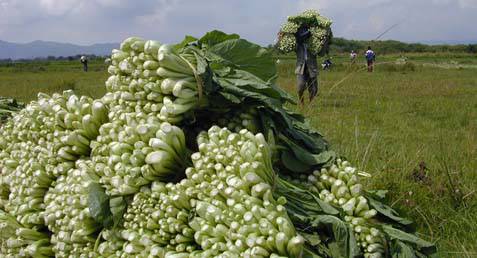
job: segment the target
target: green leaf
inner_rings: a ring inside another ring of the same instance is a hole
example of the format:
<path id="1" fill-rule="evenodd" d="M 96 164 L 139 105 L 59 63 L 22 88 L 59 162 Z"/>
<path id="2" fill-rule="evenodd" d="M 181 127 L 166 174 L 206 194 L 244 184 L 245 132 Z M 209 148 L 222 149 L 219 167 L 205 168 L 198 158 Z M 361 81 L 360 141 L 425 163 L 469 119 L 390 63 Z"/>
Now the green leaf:
<path id="1" fill-rule="evenodd" d="M 411 225 L 413 222 L 405 218 L 400 217 L 398 213 L 393 209 L 389 206 L 382 203 L 382 202 L 375 200 L 377 199 L 372 198 L 370 194 L 369 193 L 367 197 L 369 205 L 377 211 L 381 215 L 388 219 L 401 225 L 406 227 L 407 226 Z"/>
<path id="2" fill-rule="evenodd" d="M 312 246 L 318 246 L 321 242 L 320 236 L 318 234 L 300 233 L 305 239 L 309 245 L 310 244 Z"/>
<path id="3" fill-rule="evenodd" d="M 113 227 L 116 227 L 122 223 L 123 217 L 126 212 L 127 208 L 127 203 L 125 198 L 123 197 L 116 197 L 112 199 L 110 199 L 109 204 L 112 215 L 113 225 Z"/>
<path id="4" fill-rule="evenodd" d="M 319 215 L 317 216 L 313 216 L 310 224 L 315 227 L 324 227 L 328 229 L 333 234 L 333 238 L 330 244 L 329 243 L 329 248 L 332 253 L 332 257 L 341 257 L 352 258 L 360 256 L 361 252 L 359 247 L 354 236 L 353 232 L 344 221 L 334 216 L 328 215 Z"/>
<path id="5" fill-rule="evenodd" d="M 237 39 L 229 39 L 219 43 L 215 44 L 208 48 L 206 54 L 210 59 L 212 63 L 219 63 L 237 70 L 241 70 L 249 72 L 266 82 L 268 80 L 276 75 L 276 66 L 271 51 L 268 50 L 260 46 L 243 39 L 235 38 Z"/>
<path id="6" fill-rule="evenodd" d="M 403 242 L 408 243 L 414 246 L 420 251 L 427 254 L 431 254 L 436 252 L 436 248 L 435 245 L 418 237 L 414 235 L 400 230 L 387 225 L 382 225 L 383 230 L 391 240 L 395 240 L 393 239 L 399 240 Z"/>
<path id="7" fill-rule="evenodd" d="M 304 163 L 297 159 L 293 153 L 289 151 L 283 151 L 281 154 L 281 161 L 285 167 L 291 171 L 300 173 L 304 173 L 308 171 L 310 169 L 309 165 Z"/>
<path id="8" fill-rule="evenodd" d="M 198 41 L 198 39 L 192 36 L 186 35 L 184 39 L 181 43 L 175 45 L 174 48 L 175 50 L 179 50 L 185 47 L 190 44 Z"/>
<path id="9" fill-rule="evenodd" d="M 227 34 L 221 31 L 215 30 L 214 30 L 207 33 L 202 37 L 199 39 L 199 43 L 204 46 L 207 47 L 213 46 L 219 43 L 226 41 L 227 40 L 238 39 L 241 37 L 237 34 Z"/>
<path id="10" fill-rule="evenodd" d="M 276 188 L 274 194 L 279 197 L 282 196 L 286 197 L 287 201 L 287 209 L 291 212 L 308 217 L 316 215 L 327 214 L 338 215 L 339 211 L 329 204 L 323 201 L 314 194 L 309 191 L 304 187 L 300 185 L 289 182 L 279 177 L 278 177 L 276 181 Z"/>
<path id="11" fill-rule="evenodd" d="M 390 246 L 390 253 L 392 258 L 417 258 L 413 249 L 409 246 L 401 241 L 397 240 L 393 240 Z"/>
<path id="12" fill-rule="evenodd" d="M 330 160 L 335 156 L 334 152 L 330 151 L 324 151 L 318 154 L 315 154 L 311 153 L 299 145 L 295 143 L 288 138 L 283 135 L 280 135 L 279 138 L 286 143 L 289 147 L 289 148 L 293 153 L 296 159 L 302 162 L 306 165 L 311 166 L 321 165 L 326 163 Z"/>
<path id="13" fill-rule="evenodd" d="M 109 198 L 100 184 L 96 183 L 92 183 L 89 187 L 88 204 L 91 217 L 98 223 L 105 227 L 109 227 L 113 225 L 113 217 L 110 208 L 109 202 Z"/>

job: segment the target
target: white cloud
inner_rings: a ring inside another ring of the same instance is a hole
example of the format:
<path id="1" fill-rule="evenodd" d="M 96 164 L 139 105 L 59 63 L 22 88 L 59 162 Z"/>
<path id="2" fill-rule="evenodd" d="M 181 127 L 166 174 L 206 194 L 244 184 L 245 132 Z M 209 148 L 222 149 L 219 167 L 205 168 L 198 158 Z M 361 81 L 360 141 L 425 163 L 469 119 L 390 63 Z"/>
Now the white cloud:
<path id="1" fill-rule="evenodd" d="M 460 3 L 461 8 L 477 8 L 477 0 L 459 0 L 459 5 Z"/>
<path id="2" fill-rule="evenodd" d="M 262 44 L 272 43 L 281 24 L 287 15 L 292 15 L 305 9 L 315 8 L 334 21 L 333 28 L 335 36 L 360 39 L 373 39 L 391 25 L 399 22 L 399 26 L 383 37 L 407 41 L 430 40 L 458 40 L 477 39 L 477 17 L 475 13 L 477 6 L 477 0 L 366 0 L 360 1 L 348 0 L 207 0 L 27 0 L 0 0 L 0 40 L 25 42 L 40 39 L 87 44 L 99 42 L 118 42 L 131 35 L 157 39 L 163 42 L 173 42 L 181 39 L 186 34 L 199 36 L 207 31 L 215 29 L 238 33 L 244 37 Z"/>
<path id="3" fill-rule="evenodd" d="M 40 5 L 46 12 L 46 14 L 51 15 L 56 15 L 58 16 L 66 14 L 70 12 L 75 9 L 80 8 L 84 2 L 88 2 L 87 1 L 81 0 L 40 0 Z"/>
<path id="4" fill-rule="evenodd" d="M 96 1 L 100 6 L 108 8 L 114 7 L 116 8 L 124 6 L 126 6 L 127 2 L 127 0 L 96 0 Z"/>
<path id="5" fill-rule="evenodd" d="M 167 16 L 170 12 L 172 10 L 177 6 L 178 0 L 157 0 L 154 8 L 152 13 L 149 13 L 135 17 L 135 21 L 140 25 L 149 25 L 154 24 L 155 26 L 159 26 L 163 25 L 167 18 Z"/>

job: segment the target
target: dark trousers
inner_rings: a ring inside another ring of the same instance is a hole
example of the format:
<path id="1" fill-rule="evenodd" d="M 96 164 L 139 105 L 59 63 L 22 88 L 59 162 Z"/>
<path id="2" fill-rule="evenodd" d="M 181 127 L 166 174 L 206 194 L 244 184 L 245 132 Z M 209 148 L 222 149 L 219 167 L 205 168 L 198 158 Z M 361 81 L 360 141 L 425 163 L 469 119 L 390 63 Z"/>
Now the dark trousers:
<path id="1" fill-rule="evenodd" d="M 310 102 L 311 102 L 318 92 L 318 85 L 317 76 L 313 77 L 310 77 L 308 72 L 306 68 L 305 67 L 303 74 L 297 74 L 297 87 L 299 99 L 300 103 L 303 104 L 304 102 L 304 92 L 307 88 L 308 89 Z"/>
<path id="2" fill-rule="evenodd" d="M 371 60 L 367 60 L 368 73 L 369 72 L 373 72 L 373 65 L 374 67 L 373 63 L 375 63 Z"/>

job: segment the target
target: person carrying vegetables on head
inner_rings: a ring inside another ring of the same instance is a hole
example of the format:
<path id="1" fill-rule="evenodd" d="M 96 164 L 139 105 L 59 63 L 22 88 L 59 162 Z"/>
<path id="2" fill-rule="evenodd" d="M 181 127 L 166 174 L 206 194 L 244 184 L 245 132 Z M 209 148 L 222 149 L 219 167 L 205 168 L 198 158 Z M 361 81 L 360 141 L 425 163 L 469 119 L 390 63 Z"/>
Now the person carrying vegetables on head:
<path id="1" fill-rule="evenodd" d="M 304 105 L 304 91 L 308 88 L 309 96 L 310 103 L 318 93 L 318 73 L 317 56 L 310 51 L 309 52 L 308 40 L 311 35 L 308 24 L 302 24 L 298 30 L 295 34 L 296 40 L 296 49 L 297 59 L 296 68 L 295 72 L 297 76 L 297 86 L 299 101 L 301 105 Z"/>
<path id="2" fill-rule="evenodd" d="M 88 60 L 85 56 L 81 56 L 80 61 L 83 65 L 83 69 L 85 73 L 86 72 L 88 71 Z"/>

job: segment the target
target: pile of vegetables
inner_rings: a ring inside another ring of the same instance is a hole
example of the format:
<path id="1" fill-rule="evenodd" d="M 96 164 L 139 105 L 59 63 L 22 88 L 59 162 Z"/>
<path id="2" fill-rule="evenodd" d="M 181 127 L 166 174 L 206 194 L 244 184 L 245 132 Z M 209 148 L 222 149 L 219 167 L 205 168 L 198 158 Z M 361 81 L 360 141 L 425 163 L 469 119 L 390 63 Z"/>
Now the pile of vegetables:
<path id="1" fill-rule="evenodd" d="M 286 22 L 281 26 L 277 43 L 277 47 L 281 52 L 286 53 L 294 52 L 296 49 L 296 39 L 295 35 L 300 27 L 304 25 L 308 26 L 311 35 L 308 39 L 306 43 L 313 54 L 322 56 L 327 54 L 328 48 L 332 38 L 332 34 L 331 27 L 332 21 L 326 17 L 322 16 L 315 10 L 307 10 L 302 13 L 294 16 L 288 16 Z"/>
<path id="2" fill-rule="evenodd" d="M 113 50 L 105 96 L 96 100 L 86 97 L 78 97 L 70 91 L 51 95 L 41 94 L 0 128 L 0 257 L 320 257 L 426 257 L 435 252 L 434 246 L 413 234 L 411 222 L 383 203 L 383 191 L 365 190 L 360 179 L 369 174 L 359 171 L 331 150 L 323 137 L 308 124 L 304 117 L 287 109 L 284 105 L 295 101 L 275 84 L 276 72 L 274 63 L 270 52 L 233 34 L 211 31 L 199 39 L 188 36 L 180 44 L 170 45 L 134 37 L 126 39 L 118 50 Z"/>
<path id="3" fill-rule="evenodd" d="M 10 117 L 11 117 L 14 112 L 17 112 L 26 106 L 21 102 L 19 102 L 14 99 L 0 96 L 0 125 L 4 122 Z"/>

